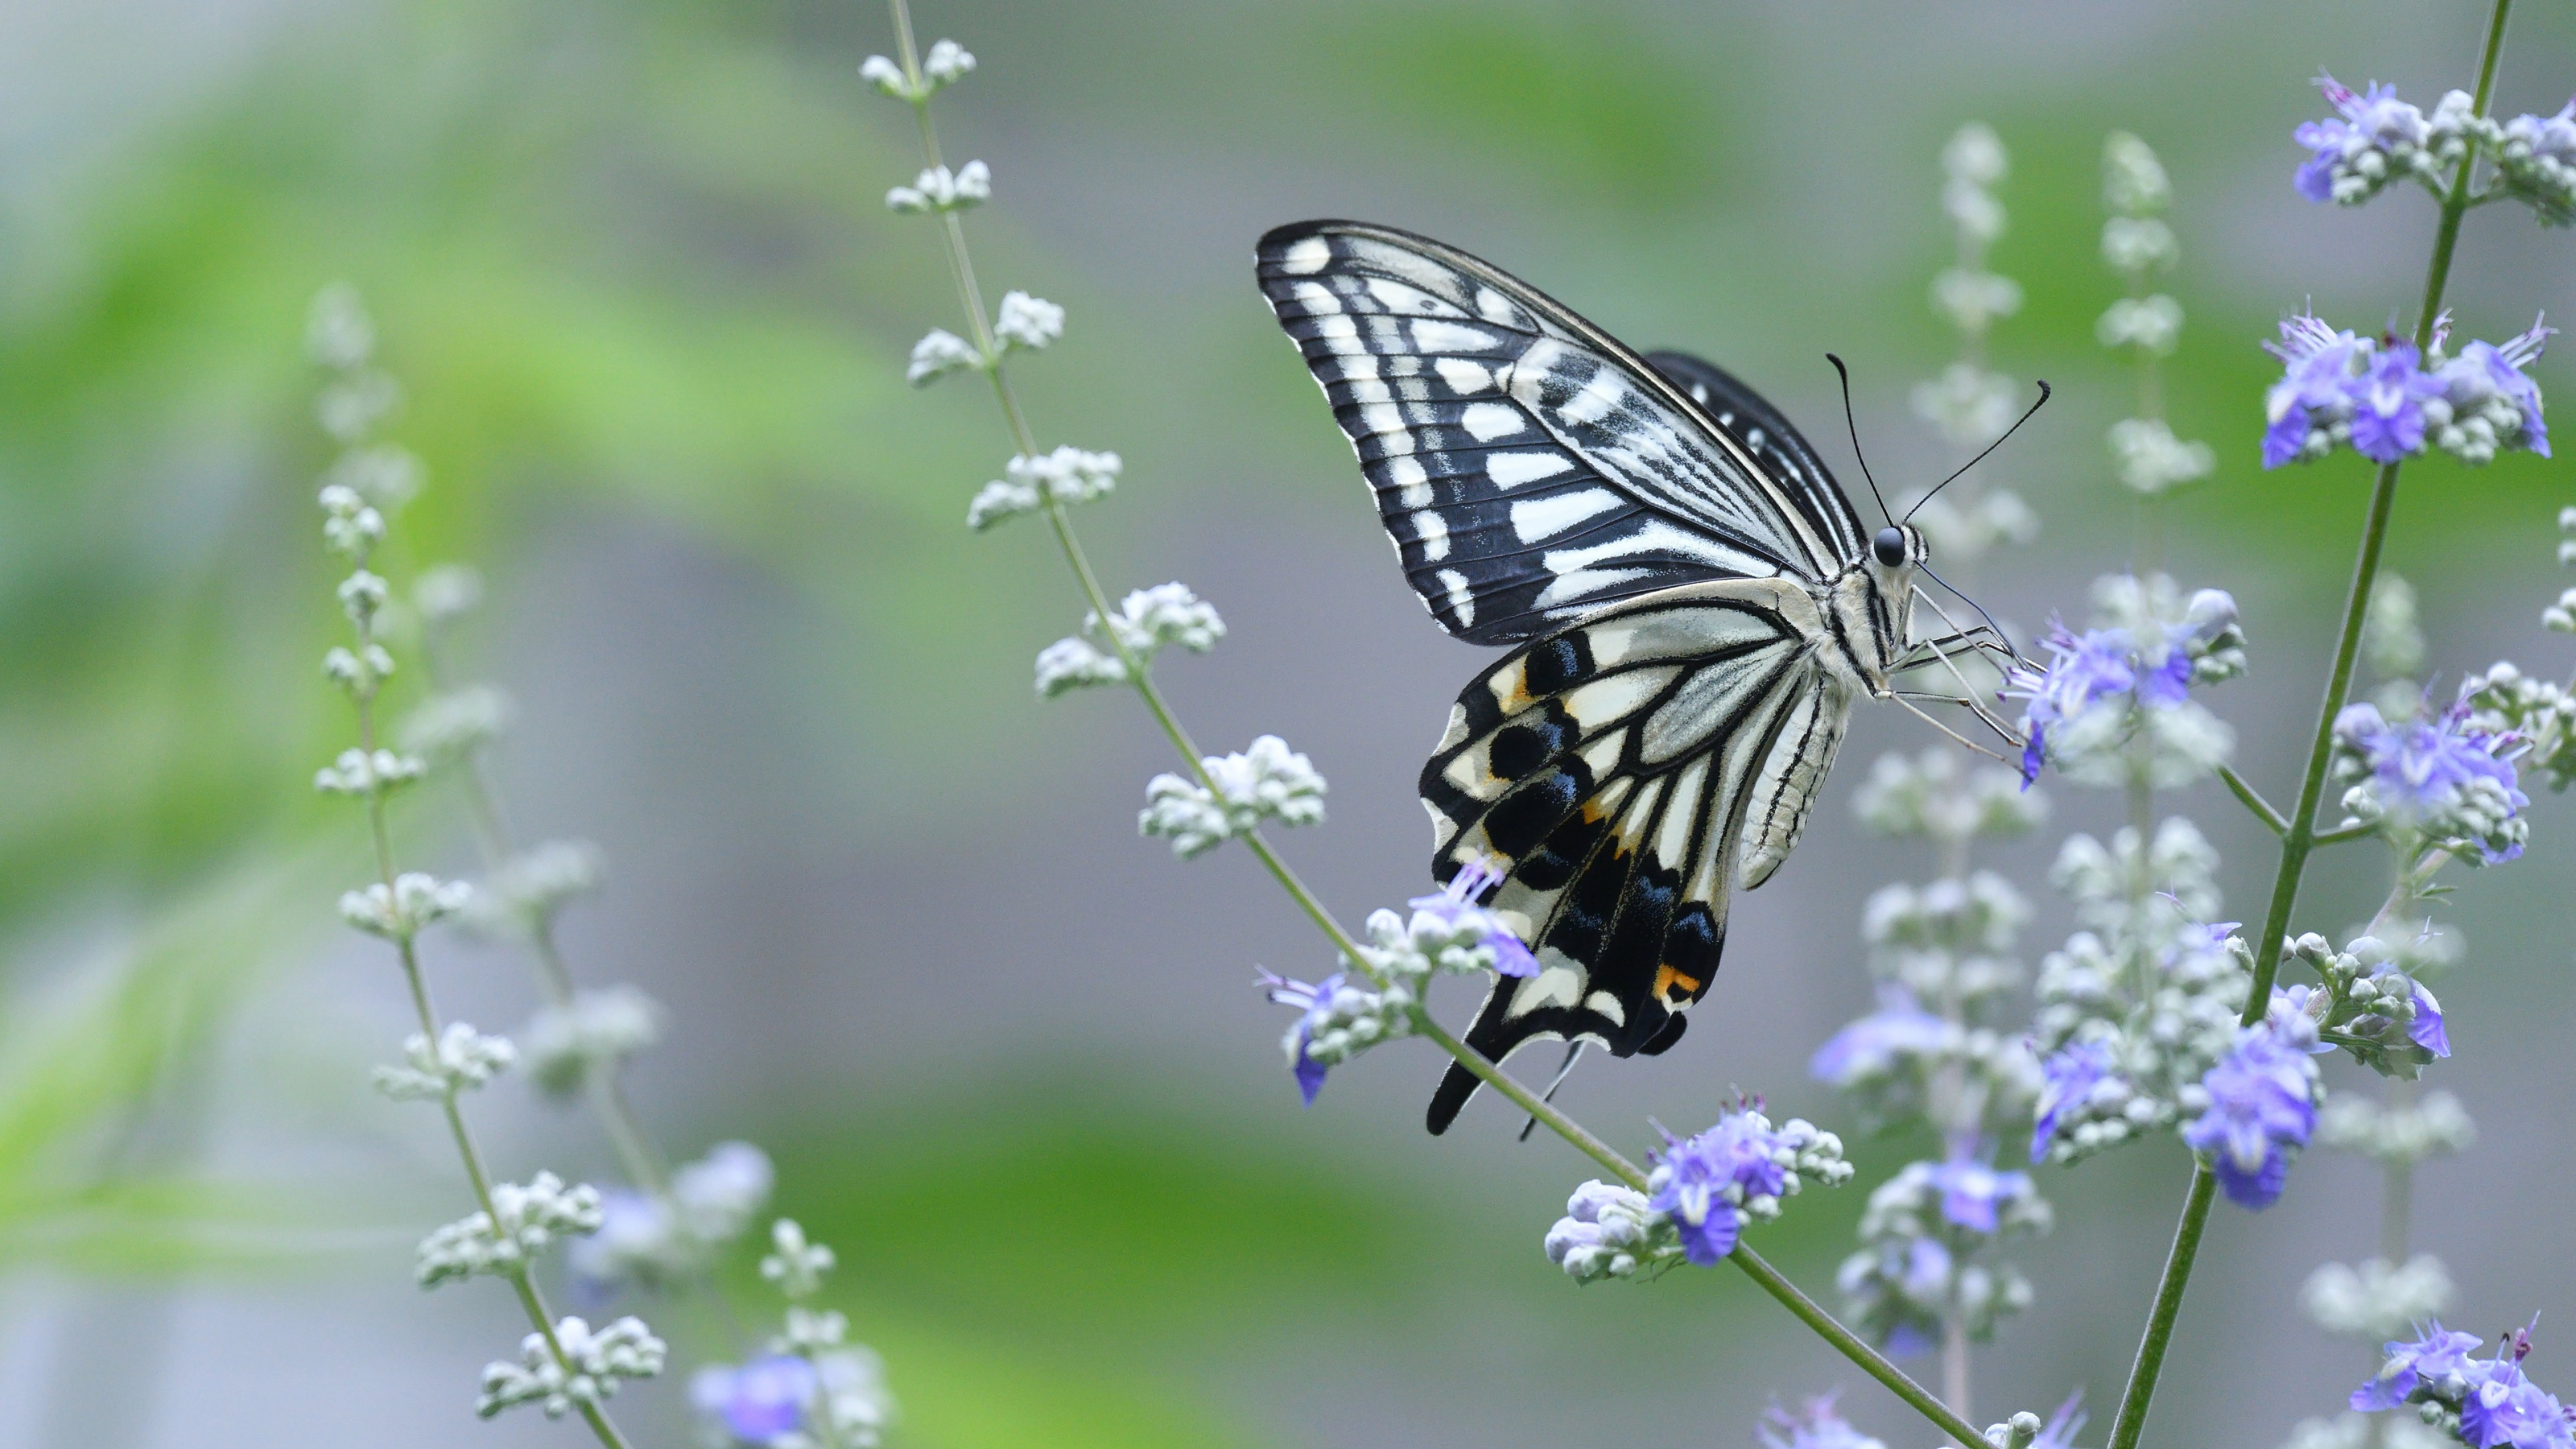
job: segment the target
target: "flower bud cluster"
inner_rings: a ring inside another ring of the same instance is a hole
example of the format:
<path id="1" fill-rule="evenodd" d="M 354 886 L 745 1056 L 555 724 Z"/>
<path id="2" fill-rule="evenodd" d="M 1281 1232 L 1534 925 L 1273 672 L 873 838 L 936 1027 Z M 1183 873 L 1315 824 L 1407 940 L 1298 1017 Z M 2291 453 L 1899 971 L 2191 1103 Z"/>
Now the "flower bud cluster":
<path id="1" fill-rule="evenodd" d="M 767 1449 L 872 1449 L 893 1415 L 894 1405 L 884 1386 L 881 1362 L 866 1348 L 842 1347 L 848 1324 L 844 1314 L 804 1306 L 835 1262 L 829 1247 L 809 1241 L 797 1222 L 781 1218 L 771 1225 L 772 1252 L 761 1260 L 761 1272 L 788 1300 L 781 1333 L 772 1338 L 763 1354 L 740 1365 L 711 1364 L 693 1376 L 689 1394 L 712 1444 L 762 1445 Z"/>
<path id="2" fill-rule="evenodd" d="M 1957 260 L 1934 278 L 1931 289 L 1932 308 L 1958 330 L 1966 347 L 1973 348 L 1998 320 L 2018 312 L 2024 298 L 2018 283 L 1987 268 L 1987 250 L 2006 231 L 2006 211 L 1993 190 L 2009 175 L 2009 154 L 1990 126 L 1971 121 L 1953 134 L 1941 153 L 1943 210 L 1956 232 Z M 1912 408 L 1954 445 L 1967 449 L 1979 448 L 2001 436 L 2016 416 L 2014 382 L 1962 357 L 1937 380 L 1918 385 L 1913 391 Z"/>
<path id="3" fill-rule="evenodd" d="M 862 79 L 885 95 L 917 105 L 927 101 L 932 94 L 960 80 L 976 67 L 976 58 L 953 40 L 943 38 L 935 42 L 921 59 L 919 82 L 909 78 L 898 64 L 884 55 L 870 55 L 859 68 Z"/>
<path id="4" fill-rule="evenodd" d="M 715 1250 L 739 1237 L 767 1202 L 774 1184 L 774 1171 L 766 1155 L 750 1143 L 726 1142 L 711 1148 L 706 1156 L 675 1171 L 666 1198 L 614 1187 L 601 1195 L 602 1220 L 595 1232 L 571 1245 L 567 1265 L 576 1279 L 601 1296 L 627 1283 L 648 1288 L 665 1286 L 701 1269 Z"/>
<path id="5" fill-rule="evenodd" d="M 2051 658 L 2043 668 L 2017 667 L 2007 676 L 2003 696 L 2025 700 L 2023 778 L 2032 781 L 2048 762 L 2079 783 L 2110 785 L 2136 779 L 2159 789 L 2184 785 L 2215 771 L 2233 749 L 2233 731 L 2188 695 L 2191 688 L 2232 680 L 2246 669 L 2245 641 L 2232 595 L 2209 588 L 2185 599 L 2169 577 L 2114 575 L 2097 580 L 2092 595 L 2102 624 L 2078 636 L 2059 623 L 2040 642 Z"/>
<path id="6" fill-rule="evenodd" d="M 444 764 L 462 760 L 495 742 L 508 730 L 515 709 L 509 694 L 494 686 L 476 683 L 440 693 L 424 701 L 403 720 L 398 736 L 405 750 L 429 763 Z"/>
<path id="7" fill-rule="evenodd" d="M 2354 1266 L 2331 1262 L 2320 1265 L 2307 1279 L 2301 1291 L 2302 1306 L 2319 1326 L 2331 1333 L 2374 1340 L 2396 1334 L 2449 1308 L 2455 1290 L 2442 1261 L 2429 1254 L 2419 1254 L 2400 1266 L 2375 1257 Z"/>
<path id="8" fill-rule="evenodd" d="M 522 1273 L 533 1256 L 558 1237 L 592 1232 L 602 1224 L 601 1195 L 587 1184 L 568 1187 L 551 1172 L 541 1172 L 525 1186 L 502 1182 L 491 1189 L 492 1212 L 478 1212 L 435 1229 L 417 1248 L 415 1277 L 424 1289 L 479 1274 L 514 1275 Z"/>
<path id="9" fill-rule="evenodd" d="M 2394 86 L 2373 83 L 2359 95 L 2322 73 L 2315 82 L 2338 114 L 2333 118 L 2303 123 L 2293 132 L 2297 144 L 2311 151 L 2311 159 L 2299 168 L 2294 179 L 2298 191 L 2312 201 L 2356 205 L 2373 198 L 2394 181 L 2413 179 L 2440 196 L 2451 174 L 2478 141 L 2501 137 L 2493 122 L 2477 117 L 2472 96 L 2458 90 L 2445 93 L 2430 116 L 2395 97 Z"/>
<path id="10" fill-rule="evenodd" d="M 420 779 L 427 767 L 419 757 L 381 748 L 371 751 L 352 748 L 341 753 L 334 764 L 316 771 L 314 786 L 321 793 L 379 798 Z"/>
<path id="11" fill-rule="evenodd" d="M 2446 353 L 2449 317 L 2440 318 L 2429 352 L 2391 336 L 2365 339 L 2303 312 L 2280 323 L 2281 340 L 2263 346 L 2284 364 L 2284 375 L 2267 391 L 2262 460 L 2266 469 L 2322 459 L 2341 444 L 2378 463 L 2392 463 L 2434 447 L 2472 465 L 2492 462 L 2499 452 L 2519 450 L 2550 456 L 2542 396 L 2527 370 L 2555 331 L 2541 322 L 2499 344 L 2469 341 L 2455 354 Z"/>
<path id="12" fill-rule="evenodd" d="M 1925 839 L 1946 848 L 1980 837 L 2006 839 L 2025 833 L 2047 818 L 2047 800 L 2044 794 L 2024 789 L 2011 771 L 1969 766 L 1954 748 L 1932 748 L 1913 758 L 1893 753 L 1879 757 L 1854 798 L 1855 811 L 1864 825 L 1877 834 L 1898 839 Z"/>
<path id="13" fill-rule="evenodd" d="M 967 210 L 991 198 L 990 168 L 981 160 L 970 161 L 953 171 L 943 164 L 921 170 L 911 186 L 896 186 L 886 193 L 886 206 L 900 214 L 934 214 Z"/>
<path id="14" fill-rule="evenodd" d="M 1063 445 L 1044 457 L 1016 455 L 1006 466 L 1004 479 L 988 482 L 971 501 L 967 524 L 971 530 L 983 531 L 1008 518 L 1035 511 L 1050 501 L 1082 504 L 1111 492 L 1123 465 L 1116 453 L 1094 453 Z"/>
<path id="15" fill-rule="evenodd" d="M 2528 676 L 2510 661 L 2501 661 L 2466 681 L 2465 697 L 2470 707 L 2468 727 L 2496 738 L 2511 737 L 2525 751 L 2514 760 L 2517 767 L 2535 771 L 2555 791 L 2563 791 L 2576 776 L 2576 696 L 2564 685 Z M 2576 619 L 2571 619 L 2571 632 L 2576 632 Z M 2554 612 L 2564 612 L 2564 601 Z"/>
<path id="16" fill-rule="evenodd" d="M 2113 424 L 2106 438 L 2119 481 L 2136 493 L 2152 496 L 2209 475 L 2215 469 L 2215 450 L 2205 442 L 2181 440 L 2162 418 L 2128 418 Z"/>
<path id="17" fill-rule="evenodd" d="M 2151 841 L 2124 827 L 2106 845 L 2085 834 L 2069 838 L 2052 870 L 2052 882 L 2074 899 L 2078 930 L 2040 968 L 2032 1045 L 2044 1061 L 2032 1143 L 2032 1160 L 2072 1162 L 2178 1121 L 2183 1093 L 2232 1048 L 2251 975 L 2251 951 L 2229 925 L 2200 925 L 2218 907 L 2217 854 L 2189 821 L 2177 818 L 2164 821 Z"/>
<path id="18" fill-rule="evenodd" d="M 358 930 L 394 941 L 408 941 L 429 925 L 464 910 L 474 898 L 473 887 L 462 881 L 443 882 L 425 873 L 409 872 L 398 875 L 390 888 L 381 882 L 343 893 L 338 906 L 345 922 Z"/>
<path id="19" fill-rule="evenodd" d="M 620 1381 L 658 1376 L 666 1364 L 667 1347 L 641 1320 L 627 1315 L 595 1331 L 580 1317 L 565 1317 L 554 1326 L 551 1344 L 545 1334 L 531 1333 L 523 1340 L 518 1362 L 495 1361 L 485 1366 L 476 1412 L 485 1419 L 518 1405 L 538 1403 L 548 1418 L 559 1418 L 582 1406 L 596 1406 L 613 1395 Z"/>
<path id="20" fill-rule="evenodd" d="M 604 856 L 596 846 L 586 842 L 548 841 L 526 850 L 489 873 L 476 895 L 467 923 L 485 937 L 502 940 L 527 940 L 550 924 L 555 914 L 569 901 L 596 889 L 604 872 Z"/>
<path id="21" fill-rule="evenodd" d="M 1946 490 L 1907 504 L 1909 520 L 1925 537 L 1933 553 L 1944 560 L 1964 562 L 1980 558 L 2001 544 L 2028 544 L 2039 536 L 2038 518 L 2015 492 L 1997 486 L 1972 495 Z M 2002 386 L 1993 403 L 2002 416 L 1999 426 L 2010 425 L 2013 400 L 2009 380 L 1997 375 L 1992 379 Z"/>
<path id="22" fill-rule="evenodd" d="M 1140 834 L 1170 838 L 1176 856 L 1193 858 L 1272 819 L 1291 827 L 1321 823 L 1326 782 L 1305 755 L 1291 751 L 1277 735 L 1257 736 L 1247 751 L 1202 759 L 1201 766 L 1214 789 L 1171 773 L 1157 774 L 1147 785 L 1147 805 L 1139 814 Z"/>
<path id="23" fill-rule="evenodd" d="M 1665 1269 L 1683 1260 L 1683 1247 L 1670 1217 L 1649 1207 L 1647 1195 L 1625 1186 L 1591 1179 L 1580 1186 L 1568 1200 L 1566 1213 L 1549 1231 L 1542 1242 L 1547 1258 L 1580 1284 L 1634 1276 L 1641 1271 Z"/>
<path id="24" fill-rule="evenodd" d="M 602 988 L 577 990 L 565 1004 L 540 1009 L 519 1034 L 532 1080 L 549 1095 L 561 1098 L 576 1094 L 598 1073 L 606 1072 L 660 1040 L 665 1013 L 661 1005 L 633 985 L 620 984 Z"/>
<path id="25" fill-rule="evenodd" d="M 448 1022 L 434 1045 L 426 1034 L 414 1032 L 404 1040 L 404 1066 L 377 1066 L 371 1075 L 378 1092 L 393 1100 L 438 1099 L 481 1086 L 514 1063 L 518 1055 L 510 1039 L 482 1034 L 464 1022 Z"/>
<path id="26" fill-rule="evenodd" d="M 2390 948 L 2372 936 L 2356 937 L 2339 952 L 2323 937 L 2310 932 L 2291 942 L 2287 955 L 2317 974 L 2323 986 L 2303 1003 L 2323 1042 L 2347 1051 L 2359 1062 L 2384 1076 L 2413 1080 L 2431 1061 L 2450 1055 L 2441 1009 L 2434 995 L 2405 970 Z"/>
<path id="27" fill-rule="evenodd" d="M 1858 1231 L 1863 1246 L 1844 1260 L 1836 1277 L 1862 1332 L 1902 1353 L 1937 1345 L 1948 1322 L 1957 1321 L 1974 1339 L 1987 1339 L 1999 1317 L 2025 1309 L 2034 1297 L 2029 1282 L 2012 1264 L 1977 1262 L 1973 1256 L 2006 1236 L 2043 1234 L 2053 1225 L 2053 1211 L 2025 1172 L 2000 1172 L 1973 1157 L 1964 1155 L 1942 1162 L 1916 1161 L 1873 1191 Z"/>
<path id="28" fill-rule="evenodd" d="M 2576 99 L 2547 117 L 2527 113 L 2503 124 L 2496 133 L 2495 154 L 2499 174 L 2506 191 L 2531 205 L 2545 224 L 2560 226 L 2576 225 Z"/>
<path id="29" fill-rule="evenodd" d="M 1076 688 L 1128 682 L 1128 659 L 1142 666 L 1166 645 L 1177 645 L 1195 653 L 1207 653 L 1227 630 L 1216 610 L 1183 585 L 1175 582 L 1130 592 L 1105 624 L 1096 610 L 1086 615 L 1083 635 L 1110 638 L 1126 655 L 1100 648 L 1085 637 L 1067 637 L 1045 648 L 1036 659 L 1035 686 L 1040 697 L 1052 698 Z"/>
<path id="30" fill-rule="evenodd" d="M 2524 739 L 2483 727 L 2469 689 L 2448 708 L 2392 723 L 2368 701 L 2349 705 L 2336 718 L 2332 779 L 2348 786 L 2342 800 L 2347 826 L 2373 824 L 2414 851 L 2442 848 L 2473 864 L 2496 864 L 2518 858 L 2529 831 L 2519 811 L 2530 802 L 2519 786 L 2515 762 L 2529 749 Z"/>
<path id="31" fill-rule="evenodd" d="M 2330 1097 L 2321 1113 L 2316 1138 L 2319 1145 L 2367 1156 L 2389 1166 L 2411 1166 L 2437 1153 L 2458 1153 L 2475 1141 L 2475 1125 L 2455 1096 L 2436 1090 L 2402 1107 L 2383 1106 L 2357 1094 L 2339 1093 Z"/>

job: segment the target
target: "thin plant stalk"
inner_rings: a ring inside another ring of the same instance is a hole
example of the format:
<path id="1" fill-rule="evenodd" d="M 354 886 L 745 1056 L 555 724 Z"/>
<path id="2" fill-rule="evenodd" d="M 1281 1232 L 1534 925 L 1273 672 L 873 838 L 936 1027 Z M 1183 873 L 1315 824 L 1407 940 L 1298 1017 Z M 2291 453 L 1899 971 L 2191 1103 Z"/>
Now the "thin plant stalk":
<path id="1" fill-rule="evenodd" d="M 1739 1242 L 1728 1260 L 1867 1373 L 1963 1445 L 1983 1442 L 1976 1429 L 1804 1294 L 1748 1246 Z M 1649 1186 L 1646 1172 L 1465 1043 L 1417 1006 L 1413 1027 L 1483 1082 L 1626 1184 L 1641 1191 Z M 959 216 L 952 210 L 939 214 L 943 250 L 968 325 L 1013 443 L 1022 457 L 1038 457 L 1037 443 L 1009 381 L 983 304 Z M 1151 678 L 1147 661 L 1113 629 L 1105 629 L 1108 643 L 1154 721 L 1204 788 L 1223 796 L 1204 757 Z M 1382 986 L 1354 939 L 1256 829 L 1240 837 L 1263 867 L 1347 961 Z M 925 166 L 942 164 L 907 1 L 888 0 L 901 67 L 911 93 Z M 1047 493 L 1042 504 L 1054 537 L 1090 608 L 1104 621 L 1115 615 L 1062 501 Z"/>
<path id="2" fill-rule="evenodd" d="M 2250 1026 L 2265 1018 L 2306 859 L 2318 840 L 2316 818 L 2331 759 L 2335 721 L 2348 697 L 2367 605 L 2379 564 L 2402 464 L 2391 460 L 2378 468 L 2343 616 L 2335 655 L 2296 807 L 2287 819 L 2279 865 L 2263 932 L 2255 941 L 2255 969 L 2241 1023 Z M 2215 1191 L 2213 1170 L 2199 1163 L 2112 1430 L 2108 1449 L 2133 1449 L 2139 1439 Z M 2441 208 L 2414 339 L 2418 351 L 2430 345 L 2463 217 L 2471 203 L 2471 183 L 2476 154 L 2474 147 L 2459 163 Z M 2474 94 L 2474 114 L 2487 115 L 2512 0 L 2494 0 Z"/>

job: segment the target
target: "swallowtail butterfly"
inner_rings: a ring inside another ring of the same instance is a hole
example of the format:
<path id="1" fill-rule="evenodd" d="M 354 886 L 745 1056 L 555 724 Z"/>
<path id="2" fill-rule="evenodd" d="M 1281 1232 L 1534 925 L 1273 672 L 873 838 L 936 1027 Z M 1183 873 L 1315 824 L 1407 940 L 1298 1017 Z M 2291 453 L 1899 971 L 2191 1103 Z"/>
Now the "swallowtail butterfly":
<path id="1" fill-rule="evenodd" d="M 1528 978 L 1498 977 L 1464 1040 L 1497 1062 L 1536 1039 L 1599 1044 L 1618 1056 L 1662 1053 L 1677 1042 L 1718 966 L 1733 889 L 1761 886 L 1794 848 L 1858 697 L 1894 698 L 1893 676 L 1949 645 L 1991 647 L 1982 630 L 1908 647 L 1924 538 L 1900 522 L 1871 533 L 1811 447 L 1778 411 L 1724 369 L 1677 352 L 1640 356 L 1564 306 L 1473 255 L 1390 227 L 1319 219 L 1276 228 L 1257 244 L 1257 281 L 1351 439 L 1407 578 L 1444 630 L 1471 643 L 1513 648 L 1465 687 L 1419 783 L 1435 832 L 1434 878 L 1446 883 L 1470 860 L 1496 863 L 1504 877 L 1486 903 L 1534 949 L 1540 970 Z M 1453 1063 L 1427 1109 L 1430 1131 L 1444 1132 L 1480 1083 Z"/>

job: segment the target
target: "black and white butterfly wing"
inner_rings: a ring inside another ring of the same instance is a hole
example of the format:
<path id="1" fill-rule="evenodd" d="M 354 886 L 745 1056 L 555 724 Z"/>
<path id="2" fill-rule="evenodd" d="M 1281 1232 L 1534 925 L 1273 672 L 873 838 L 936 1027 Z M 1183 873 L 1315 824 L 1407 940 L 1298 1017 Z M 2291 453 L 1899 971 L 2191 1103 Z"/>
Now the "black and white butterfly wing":
<path id="1" fill-rule="evenodd" d="M 1847 502 L 1797 434 L 1740 384 L 1706 364 L 1680 359 L 1704 374 L 1677 382 L 1568 309 L 1473 256 L 1400 230 L 1353 222 L 1315 220 L 1274 229 L 1257 246 L 1258 282 L 1325 391 L 1370 483 L 1408 579 L 1446 630 L 1478 644 L 1519 644 L 1613 602 L 1700 579 L 1780 577 L 1828 580 L 1861 556 L 1865 537 Z"/>
<path id="2" fill-rule="evenodd" d="M 1620 1056 L 1668 1049 L 1716 971 L 1739 867 L 1749 889 L 1788 851 L 1839 742 L 1852 695 L 1815 655 L 1819 619 L 1810 594 L 1796 581 L 1732 580 L 1681 586 L 1608 607 L 1503 659 L 1468 685 L 1420 782 L 1436 830 L 1435 875 L 1446 881 L 1468 860 L 1499 860 L 1506 878 L 1486 903 L 1532 946 L 1539 970 L 1528 978 L 1499 977 L 1464 1040 L 1497 1062 L 1532 1040 L 1594 1041 Z M 1472 1073 L 1453 1065 L 1429 1106 L 1428 1127 L 1441 1133 L 1479 1085 Z"/>

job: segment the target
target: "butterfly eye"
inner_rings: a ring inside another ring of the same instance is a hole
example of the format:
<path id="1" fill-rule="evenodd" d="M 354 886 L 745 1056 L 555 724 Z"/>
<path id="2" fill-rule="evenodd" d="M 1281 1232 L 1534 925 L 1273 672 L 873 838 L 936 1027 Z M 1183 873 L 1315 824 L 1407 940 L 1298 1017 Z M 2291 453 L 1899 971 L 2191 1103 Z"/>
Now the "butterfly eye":
<path id="1" fill-rule="evenodd" d="M 1908 551 L 1907 541 L 1904 531 L 1892 526 L 1879 530 L 1873 539 L 1872 550 L 1877 561 L 1881 566 L 1891 568 L 1897 567 L 1905 561 Z"/>

